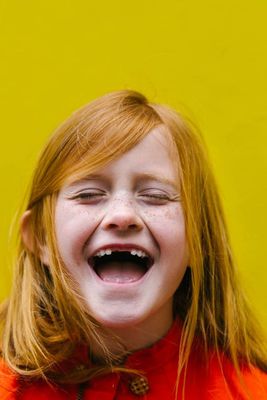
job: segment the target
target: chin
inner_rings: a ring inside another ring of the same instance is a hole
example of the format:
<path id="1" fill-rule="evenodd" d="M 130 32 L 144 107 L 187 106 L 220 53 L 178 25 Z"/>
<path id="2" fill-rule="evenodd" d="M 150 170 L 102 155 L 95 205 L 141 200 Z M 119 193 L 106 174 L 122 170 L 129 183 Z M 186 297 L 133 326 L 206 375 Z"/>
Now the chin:
<path id="1" fill-rule="evenodd" d="M 145 320 L 141 316 L 135 315 L 121 315 L 121 313 L 120 313 L 116 315 L 112 314 L 106 316 L 104 315 L 98 316 L 100 315 L 93 315 L 96 320 L 103 326 L 112 329 L 122 329 L 131 328 L 140 324 Z"/>

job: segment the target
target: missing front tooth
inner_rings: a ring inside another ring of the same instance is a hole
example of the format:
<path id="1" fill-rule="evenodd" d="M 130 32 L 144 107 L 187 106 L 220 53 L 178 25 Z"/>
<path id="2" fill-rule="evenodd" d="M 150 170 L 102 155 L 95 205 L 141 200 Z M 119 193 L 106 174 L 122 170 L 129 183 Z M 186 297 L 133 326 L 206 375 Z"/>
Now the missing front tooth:
<path id="1" fill-rule="evenodd" d="M 115 251 L 116 252 L 113 252 L 109 255 L 106 254 L 100 257 L 98 256 L 94 256 L 93 259 L 93 267 L 96 268 L 101 265 L 114 262 L 119 263 L 133 263 L 137 264 L 143 268 L 147 270 L 149 266 L 149 261 L 148 257 L 139 257 L 138 255 L 134 255 L 127 251 L 123 252 L 119 252 Z"/>

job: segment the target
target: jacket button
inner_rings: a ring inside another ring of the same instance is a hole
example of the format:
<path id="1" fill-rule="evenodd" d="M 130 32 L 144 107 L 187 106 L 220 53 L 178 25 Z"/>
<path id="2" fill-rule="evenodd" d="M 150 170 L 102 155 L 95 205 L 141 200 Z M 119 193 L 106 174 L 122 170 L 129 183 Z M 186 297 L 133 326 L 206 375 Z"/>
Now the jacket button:
<path id="1" fill-rule="evenodd" d="M 149 385 L 147 379 L 144 377 L 139 376 L 134 378 L 129 382 L 129 388 L 131 392 L 135 395 L 140 396 L 145 395 L 149 390 Z"/>

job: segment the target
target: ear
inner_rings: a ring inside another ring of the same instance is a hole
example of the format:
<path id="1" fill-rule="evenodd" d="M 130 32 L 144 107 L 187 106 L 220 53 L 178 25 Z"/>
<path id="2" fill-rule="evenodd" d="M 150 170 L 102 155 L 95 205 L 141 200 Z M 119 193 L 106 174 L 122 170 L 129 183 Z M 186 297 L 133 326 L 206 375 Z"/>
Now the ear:
<path id="1" fill-rule="evenodd" d="M 36 252 L 36 248 L 34 248 L 34 245 L 33 232 L 31 228 L 31 217 L 32 215 L 31 210 L 26 210 L 22 216 L 20 225 L 20 229 L 23 243 L 30 252 L 34 253 Z M 49 261 L 48 253 L 48 249 L 46 245 L 43 245 L 39 247 L 38 255 L 40 259 L 43 264 L 48 265 L 48 259 Z"/>
<path id="2" fill-rule="evenodd" d="M 20 230 L 22 238 L 22 241 L 29 251 L 33 252 L 33 241 L 32 232 L 30 228 L 31 210 L 26 210 L 22 216 L 20 223 Z"/>

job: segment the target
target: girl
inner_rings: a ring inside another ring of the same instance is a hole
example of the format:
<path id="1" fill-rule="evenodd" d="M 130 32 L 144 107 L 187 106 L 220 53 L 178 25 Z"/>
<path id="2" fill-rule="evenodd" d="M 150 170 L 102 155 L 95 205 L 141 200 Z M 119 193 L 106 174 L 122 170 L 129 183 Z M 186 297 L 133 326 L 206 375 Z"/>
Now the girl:
<path id="1" fill-rule="evenodd" d="M 267 363 L 264 343 L 238 283 L 219 197 L 200 137 L 183 117 L 165 106 L 149 103 L 142 94 L 126 90 L 108 94 L 74 113 L 53 135 L 42 153 L 34 175 L 26 209 L 21 220 L 21 235 L 13 288 L 9 299 L 2 307 L 1 374 L 0 389 L 1 399 L 85 400 L 132 399 L 217 399 L 267 399 Z"/>

